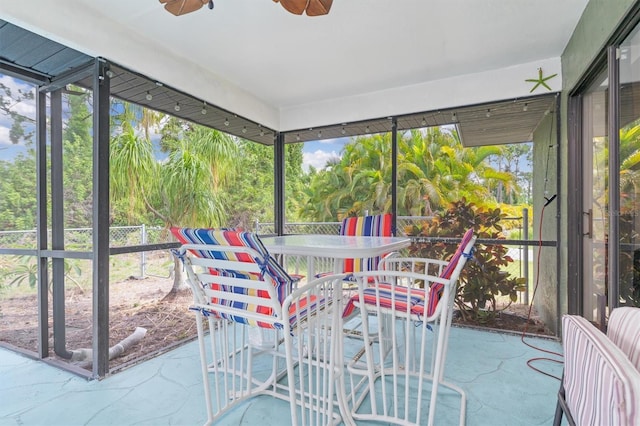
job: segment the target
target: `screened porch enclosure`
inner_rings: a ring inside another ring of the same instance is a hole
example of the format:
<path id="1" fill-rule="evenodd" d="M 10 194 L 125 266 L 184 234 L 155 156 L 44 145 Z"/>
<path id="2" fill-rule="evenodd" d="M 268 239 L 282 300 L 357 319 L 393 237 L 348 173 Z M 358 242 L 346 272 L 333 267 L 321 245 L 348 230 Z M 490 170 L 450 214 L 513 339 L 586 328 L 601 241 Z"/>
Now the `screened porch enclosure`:
<path id="1" fill-rule="evenodd" d="M 557 145 L 558 119 L 558 95 L 554 93 L 459 107 L 284 132 L 280 132 L 223 109 L 103 58 L 93 58 L 4 21 L 0 21 L 0 34 L 6 40 L 16 41 L 3 53 L 2 72 L 33 83 L 38 100 L 35 118 L 38 186 L 38 211 L 36 244 L 31 248 L 1 247 L 0 255 L 34 256 L 38 266 L 39 310 L 37 347 L 33 348 L 39 358 L 48 358 L 51 349 L 62 358 L 70 358 L 70 348 L 66 347 L 65 291 L 71 285 L 65 275 L 65 260 L 72 259 L 86 264 L 92 272 L 92 377 L 103 377 L 109 373 L 109 307 L 110 263 L 118 255 L 166 250 L 177 245 L 167 239 L 131 245 L 114 246 L 110 238 L 109 174 L 110 98 L 120 99 L 267 146 L 273 150 L 273 187 L 265 189 L 273 192 L 273 225 L 266 234 L 285 235 L 287 220 L 285 212 L 286 145 L 334 137 L 354 137 L 371 134 L 386 135 L 388 162 L 394 164 L 400 135 L 411 130 L 437 126 L 456 126 L 464 146 L 534 141 L 534 205 L 542 205 L 556 192 L 557 163 L 549 148 Z M 92 176 L 91 186 L 90 243 L 82 248 L 73 245 L 65 235 L 64 212 L 73 207 L 62 203 L 64 190 L 63 175 L 65 155 L 61 147 L 66 111 L 63 107 L 73 95 L 72 85 L 83 89 L 91 102 L 92 144 L 85 148 L 90 157 Z M 540 249 L 548 259 L 544 273 L 549 285 L 546 291 L 552 293 L 557 283 L 555 214 L 544 218 L 545 235 L 541 241 L 519 240 L 512 244 Z M 555 297 L 548 293 L 542 314 L 553 329 L 559 315 Z M 397 188 L 391 186 L 388 193 L 392 213 L 398 218 Z M 32 57 L 25 58 L 19 53 L 33 45 L 45 46 L 40 50 L 33 50 Z M 52 295 L 51 307 L 47 298 L 49 281 Z M 399 233 L 404 225 L 396 220 L 395 229 Z M 532 224 L 541 219 L 535 209 Z M 52 349 L 49 342 L 50 332 L 54 335 Z M 37 54 L 53 58 L 47 62 Z"/>

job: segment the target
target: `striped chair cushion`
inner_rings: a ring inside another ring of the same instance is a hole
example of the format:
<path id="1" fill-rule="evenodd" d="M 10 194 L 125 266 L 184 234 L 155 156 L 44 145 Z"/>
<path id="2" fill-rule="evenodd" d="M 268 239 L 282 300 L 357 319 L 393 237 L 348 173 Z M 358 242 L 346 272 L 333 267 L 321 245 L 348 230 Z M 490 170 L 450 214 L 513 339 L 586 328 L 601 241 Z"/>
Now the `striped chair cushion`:
<path id="1" fill-rule="evenodd" d="M 351 217 L 345 218 L 342 222 L 340 230 L 340 235 L 360 236 L 392 236 L 392 214 L 388 213 L 384 214 L 356 217 Z"/>
<path id="2" fill-rule="evenodd" d="M 378 283 L 377 287 L 369 287 L 363 290 L 365 304 L 376 305 L 379 298 L 380 306 L 384 308 L 391 308 L 403 312 L 409 312 L 420 317 L 424 316 L 424 302 L 426 293 L 424 289 L 414 288 L 409 288 L 402 286 L 395 286 L 395 290 L 391 284 L 385 283 Z M 343 312 L 343 317 L 349 317 L 356 309 L 356 303 L 359 302 L 359 296 L 354 294 L 347 304 Z"/>
<path id="3" fill-rule="evenodd" d="M 565 365 L 563 383 L 567 405 L 577 425 L 640 425 L 640 374 L 617 346 L 613 345 L 609 339 L 583 317 L 567 315 L 562 318 Z"/>
<path id="4" fill-rule="evenodd" d="M 345 218 L 342 222 L 340 230 L 340 235 L 351 236 L 392 236 L 392 214 L 385 214 L 355 217 L 351 217 Z M 366 270 L 373 270 L 377 269 L 380 257 L 365 259 L 344 259 L 344 273 L 358 272 Z"/>
<path id="5" fill-rule="evenodd" d="M 225 229 L 181 228 L 173 227 L 170 232 L 183 244 L 204 244 L 213 246 L 211 250 L 190 250 L 194 256 L 213 259 L 233 260 L 261 264 L 262 274 L 249 273 L 235 270 L 209 270 L 212 275 L 253 279 L 257 280 L 266 277 L 272 281 L 275 287 L 279 303 L 281 304 L 290 292 L 294 281 L 270 255 L 256 234 Z M 229 300 L 215 299 L 211 302 L 243 309 L 251 309 L 255 312 L 267 315 L 273 315 L 273 309 L 263 305 L 248 305 L 238 306 L 239 302 L 233 302 Z M 260 254 L 262 258 L 256 258 L 246 253 L 232 253 L 214 250 L 216 245 L 221 246 L 242 246 L 251 248 Z M 272 328 L 272 324 L 258 323 L 242 317 L 225 314 L 217 314 L 217 316 L 243 323 Z M 212 289 L 249 294 L 253 290 L 245 288 L 236 288 L 232 286 L 223 286 L 214 283 L 210 285 Z M 269 298 L 268 293 L 264 290 L 256 292 L 258 297 Z"/>
<path id="6" fill-rule="evenodd" d="M 325 300 L 314 296 L 311 296 L 300 299 L 289 307 L 288 318 L 289 323 L 292 329 L 296 327 L 299 320 L 304 320 L 308 314 L 314 311 L 317 307 L 325 304 Z M 251 320 L 244 316 L 225 313 L 207 309 L 206 312 L 207 315 L 212 315 L 216 318 L 220 318 L 239 323 L 263 328 L 278 329 L 282 329 L 283 325 L 277 322 L 269 323 Z M 273 310 L 264 306 L 256 307 L 257 311 L 266 315 L 273 316 Z M 202 308 L 195 306 L 192 310 L 202 312 Z M 224 304 L 226 301 L 218 301 Z M 247 309 L 243 305 L 241 309 Z"/>
<path id="7" fill-rule="evenodd" d="M 607 333 L 608 337 L 626 354 L 629 359 L 635 366 L 638 371 L 640 371 L 640 308 L 636 307 L 619 307 L 612 311 L 609 319 Z"/>
<path id="8" fill-rule="evenodd" d="M 289 321 L 291 328 L 295 328 L 297 324 L 298 320 L 304 320 L 308 315 L 316 310 L 316 308 L 326 305 L 326 300 L 323 298 L 319 298 L 316 296 L 311 295 L 300 299 L 294 304 L 289 307 Z"/>

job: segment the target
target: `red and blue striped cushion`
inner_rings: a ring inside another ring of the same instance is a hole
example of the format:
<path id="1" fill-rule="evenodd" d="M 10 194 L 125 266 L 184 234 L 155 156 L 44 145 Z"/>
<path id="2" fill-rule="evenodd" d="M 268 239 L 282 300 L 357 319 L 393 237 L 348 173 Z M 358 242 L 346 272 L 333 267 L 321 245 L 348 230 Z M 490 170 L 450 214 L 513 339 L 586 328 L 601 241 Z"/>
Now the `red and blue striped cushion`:
<path id="1" fill-rule="evenodd" d="M 392 236 L 392 214 L 389 213 L 385 214 L 345 218 L 342 222 L 340 230 L 340 235 L 359 236 Z"/>
<path id="2" fill-rule="evenodd" d="M 345 218 L 342 222 L 340 230 L 340 235 L 349 236 L 373 236 L 388 237 L 392 236 L 392 214 L 384 214 Z M 363 259 L 344 259 L 344 273 L 358 272 L 377 269 L 380 257 Z"/>
<path id="3" fill-rule="evenodd" d="M 244 262 L 257 263 L 261 266 L 262 274 L 272 280 L 280 305 L 290 292 L 294 281 L 270 255 L 257 235 L 253 233 L 224 229 L 186 228 L 173 227 L 170 232 L 183 244 L 201 244 L 212 245 L 211 249 L 205 250 L 189 250 L 193 255 L 202 258 L 232 260 Z M 273 309 L 265 305 L 249 305 L 236 301 L 213 299 L 212 303 L 224 305 L 240 309 L 249 310 L 270 316 L 274 315 Z M 261 274 L 222 269 L 209 270 L 212 275 L 250 279 L 255 280 L 262 279 Z M 247 253 L 233 253 L 215 250 L 215 245 L 222 246 L 239 246 L 248 247 L 259 253 L 262 258 L 257 258 Z M 252 321 L 240 316 L 218 313 L 217 316 L 242 323 L 272 328 L 272 324 Z M 242 287 L 227 286 L 213 283 L 210 289 L 249 294 L 254 290 Z M 262 289 L 253 294 L 265 298 L 269 297 L 268 293 Z"/>
<path id="4" fill-rule="evenodd" d="M 363 292 L 365 304 L 377 306 L 378 300 L 382 308 L 393 309 L 403 312 L 410 312 L 411 315 L 424 316 L 424 308 L 425 290 L 418 288 L 411 288 L 409 293 L 409 288 L 402 286 L 393 286 L 387 283 L 379 283 L 374 287 L 367 287 Z M 343 317 L 348 317 L 356 310 L 356 302 L 359 302 L 359 295 L 354 295 L 347 304 L 343 312 Z"/>

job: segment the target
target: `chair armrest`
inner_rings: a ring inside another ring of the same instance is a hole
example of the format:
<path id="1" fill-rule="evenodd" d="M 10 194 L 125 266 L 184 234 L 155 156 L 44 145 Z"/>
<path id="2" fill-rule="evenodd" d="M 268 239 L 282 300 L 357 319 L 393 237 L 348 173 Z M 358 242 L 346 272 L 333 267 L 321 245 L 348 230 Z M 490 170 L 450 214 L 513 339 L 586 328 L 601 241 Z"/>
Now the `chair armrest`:
<path id="1" fill-rule="evenodd" d="M 414 257 L 401 257 L 396 253 L 392 253 L 393 255 L 384 257 L 379 264 L 379 270 L 390 270 L 416 272 L 424 272 L 424 267 L 428 268 L 427 274 L 432 275 L 439 275 L 449 263 L 449 261 L 438 259 Z"/>

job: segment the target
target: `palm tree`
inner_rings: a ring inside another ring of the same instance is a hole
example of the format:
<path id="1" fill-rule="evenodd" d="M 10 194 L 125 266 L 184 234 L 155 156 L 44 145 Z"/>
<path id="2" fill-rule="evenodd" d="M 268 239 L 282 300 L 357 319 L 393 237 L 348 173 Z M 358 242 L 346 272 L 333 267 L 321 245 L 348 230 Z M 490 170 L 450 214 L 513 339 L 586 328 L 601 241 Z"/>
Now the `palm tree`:
<path id="1" fill-rule="evenodd" d="M 436 162 L 440 148 L 443 144 L 440 133 L 427 129 L 426 134 L 419 130 L 413 130 L 399 139 L 398 172 L 398 211 L 402 213 L 417 216 L 430 215 L 444 204 L 446 196 L 446 181 L 441 181 L 441 175 L 436 172 Z"/>
<path id="2" fill-rule="evenodd" d="M 110 149 L 111 187 L 111 197 L 113 201 L 122 199 L 128 203 L 127 215 L 130 221 L 137 212 L 145 209 L 148 204 L 152 183 L 158 175 L 160 165 L 155 161 L 150 140 L 136 136 L 132 128 L 112 139 Z"/>
<path id="3" fill-rule="evenodd" d="M 145 139 L 150 140 L 151 136 L 151 129 L 156 128 L 160 125 L 165 116 L 161 113 L 145 108 L 139 105 L 120 101 L 114 99 L 111 103 L 111 123 L 113 128 L 119 127 L 122 132 L 127 132 L 132 129 L 138 129 L 142 131 Z"/>
<path id="4" fill-rule="evenodd" d="M 220 132 L 200 127 L 196 127 L 183 134 L 181 138 L 173 147 L 166 162 L 160 163 L 154 159 L 149 139 L 135 136 L 131 130 L 115 138 L 111 146 L 112 190 L 113 199 L 126 198 L 133 212 L 144 207 L 164 223 L 166 227 L 175 226 L 191 226 L 214 227 L 224 225 L 226 208 L 222 190 L 228 183 L 234 159 L 237 155 L 237 145 L 229 136 Z M 181 266 L 178 260 L 174 259 L 175 271 L 173 288 L 167 297 L 171 297 L 186 288 L 182 279 Z"/>
<path id="5" fill-rule="evenodd" d="M 501 155 L 503 148 L 495 146 L 472 148 L 463 147 L 456 131 L 437 128 L 410 130 L 398 138 L 398 214 L 403 215 L 431 215 L 435 211 L 445 207 L 451 202 L 464 198 L 480 205 L 495 204 L 488 187 L 500 181 L 504 188 L 515 191 L 516 181 L 513 174 L 498 171 L 492 168 L 487 160 L 491 157 Z M 311 178 L 307 193 L 309 201 L 301 210 L 301 216 L 318 220 L 339 220 L 345 216 L 362 213 L 365 209 L 371 212 L 391 211 L 391 133 L 355 138 L 345 146 L 341 157 L 324 170 L 316 172 Z"/>

